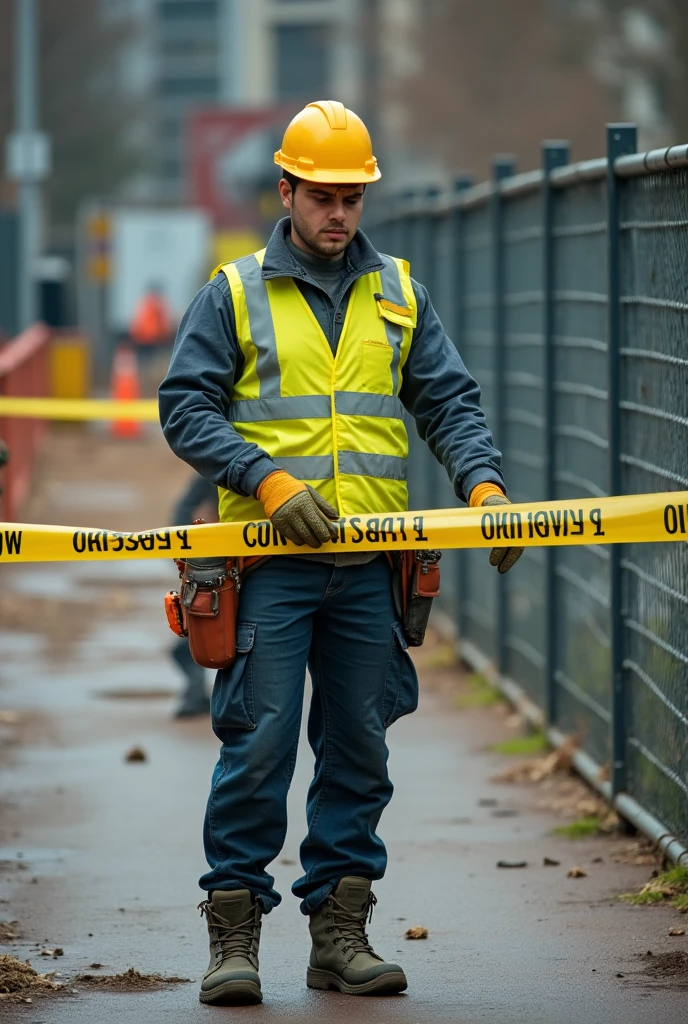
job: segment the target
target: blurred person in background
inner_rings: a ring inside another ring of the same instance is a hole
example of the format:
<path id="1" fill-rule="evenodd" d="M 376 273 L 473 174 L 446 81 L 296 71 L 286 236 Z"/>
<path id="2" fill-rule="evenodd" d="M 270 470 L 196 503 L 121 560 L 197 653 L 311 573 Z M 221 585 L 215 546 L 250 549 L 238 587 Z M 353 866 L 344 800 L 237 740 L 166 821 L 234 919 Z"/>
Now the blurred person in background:
<path id="1" fill-rule="evenodd" d="M 337 537 L 339 516 L 408 509 L 406 409 L 415 419 L 419 433 L 448 472 L 457 497 L 473 505 L 508 505 L 500 461 L 480 406 L 480 391 L 444 330 L 424 287 L 412 279 L 406 261 L 379 253 L 359 229 L 365 187 L 381 177 L 365 124 L 338 101 L 310 103 L 290 124 L 274 161 L 283 169 L 278 191 L 286 212 L 264 250 L 221 267 L 191 303 L 182 320 L 167 377 L 158 391 L 164 435 L 177 455 L 220 486 L 220 521 L 269 520 L 286 539 L 314 549 Z M 306 978 L 309 987 L 358 995 L 398 993 L 408 986 L 403 969 L 374 952 L 365 929 L 376 900 L 370 886 L 386 872 L 387 854 L 376 827 L 393 791 L 387 770 L 386 728 L 418 706 L 418 680 L 393 598 L 390 566 L 383 553 L 311 553 L 268 558 L 244 579 L 239 604 L 236 662 L 216 676 L 211 705 L 213 729 L 223 744 L 208 803 L 204 834 L 208 872 L 200 879 L 212 955 L 199 992 L 202 1003 L 261 1002 L 258 956 L 261 918 L 282 900 L 267 869 L 283 847 L 287 825 L 287 794 L 295 766 L 307 666 L 314 686 L 307 730 L 316 765 L 307 801 L 308 834 L 299 851 L 304 874 L 291 887 L 309 921 L 312 947 Z M 494 548 L 489 561 L 503 574 L 514 565 L 522 548 Z"/>
<path id="2" fill-rule="evenodd" d="M 128 331 L 129 338 L 134 343 L 138 356 L 140 373 L 145 390 L 153 394 L 166 370 L 174 334 L 174 323 L 171 307 L 161 286 L 156 282 L 151 282 L 136 305 Z"/>
<path id="3" fill-rule="evenodd" d="M 185 686 L 175 713 L 175 717 L 182 718 L 210 714 L 210 702 L 205 683 L 205 669 L 194 661 L 190 652 L 188 640 L 180 637 L 175 643 L 171 651 L 172 657 L 185 676 Z M 201 518 L 208 522 L 217 521 L 217 506 L 218 496 L 217 487 L 199 474 L 194 474 L 186 489 L 180 497 L 174 508 L 172 527 L 188 526 L 197 519 Z"/>

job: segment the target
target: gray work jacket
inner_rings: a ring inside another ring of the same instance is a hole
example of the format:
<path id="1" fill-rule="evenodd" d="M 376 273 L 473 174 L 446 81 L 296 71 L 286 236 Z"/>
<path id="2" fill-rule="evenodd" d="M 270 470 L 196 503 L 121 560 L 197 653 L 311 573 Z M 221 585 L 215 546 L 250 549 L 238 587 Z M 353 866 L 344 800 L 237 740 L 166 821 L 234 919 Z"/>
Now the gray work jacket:
<path id="1" fill-rule="evenodd" d="M 234 382 L 240 378 L 244 360 L 237 341 L 233 303 L 225 273 L 218 273 L 193 299 L 180 323 L 169 370 L 159 389 L 160 417 L 164 435 L 175 454 L 215 484 L 244 495 L 254 495 L 263 478 L 278 468 L 265 450 L 244 440 L 227 420 Z M 400 399 L 415 421 L 418 433 L 446 469 L 457 497 L 466 501 L 475 485 L 489 481 L 504 487 L 500 454 L 495 448 L 480 405 L 480 388 L 466 369 L 453 343 L 447 336 L 424 287 L 413 280 L 419 316 L 404 370 Z M 289 217 L 279 221 L 268 243 L 262 269 L 263 280 L 287 275 L 294 278 L 312 309 L 331 346 L 336 350 L 352 285 L 359 276 L 382 269 L 380 256 L 360 229 L 346 249 L 346 269 L 339 289 L 332 300 L 291 254 L 284 239 L 290 228 Z"/>

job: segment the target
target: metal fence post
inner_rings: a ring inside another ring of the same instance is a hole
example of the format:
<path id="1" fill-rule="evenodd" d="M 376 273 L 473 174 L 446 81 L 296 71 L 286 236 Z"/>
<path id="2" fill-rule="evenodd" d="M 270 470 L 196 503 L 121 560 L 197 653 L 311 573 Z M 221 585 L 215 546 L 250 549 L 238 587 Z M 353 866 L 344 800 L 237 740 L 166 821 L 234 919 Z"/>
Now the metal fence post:
<path id="1" fill-rule="evenodd" d="M 503 199 L 499 186 L 500 182 L 516 173 L 514 157 L 505 155 L 494 157 L 492 163 L 493 192 L 491 202 L 493 330 L 494 346 L 494 401 L 493 428 L 498 448 L 503 451 L 505 446 L 505 259 L 503 232 Z M 506 642 L 508 607 L 505 580 L 499 579 L 497 589 L 496 625 L 498 672 L 505 676 L 507 667 L 507 651 Z"/>
<path id="2" fill-rule="evenodd" d="M 451 250 L 452 272 L 451 334 L 455 345 L 461 355 L 463 345 L 465 326 L 466 275 L 463 231 L 464 231 L 463 211 L 461 206 L 457 204 L 451 215 Z M 456 562 L 458 574 L 456 600 L 457 629 L 459 638 L 465 636 L 465 624 L 463 609 L 466 591 L 465 583 L 466 575 L 466 556 L 464 551 L 458 550 L 456 554 Z M 473 185 L 474 180 L 472 174 L 462 171 L 454 178 L 453 191 L 457 197 Z"/>
<path id="3" fill-rule="evenodd" d="M 555 255 L 553 193 L 550 175 L 555 168 L 565 166 L 569 161 L 570 146 L 564 141 L 545 141 L 542 150 L 543 180 L 542 184 L 543 264 L 543 381 L 545 400 L 545 492 L 543 496 L 547 500 L 555 500 L 556 445 L 555 440 L 555 401 L 554 382 L 556 373 L 554 344 L 555 326 Z M 545 654 L 546 712 L 548 725 L 555 724 L 557 715 L 555 675 L 557 660 L 556 548 L 545 548 L 545 593 L 546 643 Z"/>
<path id="4" fill-rule="evenodd" d="M 608 490 L 610 495 L 619 495 L 621 490 L 621 454 L 620 377 L 621 319 L 620 290 L 620 202 L 619 183 L 613 163 L 620 155 L 636 152 L 638 132 L 633 124 L 609 124 L 607 128 L 607 158 L 608 318 L 607 358 L 608 424 Z M 610 545 L 610 591 L 612 698 L 612 763 L 611 778 L 612 792 L 616 794 L 626 789 L 626 714 L 622 664 L 624 635 L 622 599 L 621 545 Z"/>

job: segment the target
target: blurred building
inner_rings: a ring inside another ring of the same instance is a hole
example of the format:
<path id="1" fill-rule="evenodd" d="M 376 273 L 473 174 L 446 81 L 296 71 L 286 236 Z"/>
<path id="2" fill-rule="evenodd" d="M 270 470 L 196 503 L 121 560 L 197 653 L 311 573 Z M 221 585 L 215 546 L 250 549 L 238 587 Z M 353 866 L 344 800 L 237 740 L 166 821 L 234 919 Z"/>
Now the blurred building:
<path id="1" fill-rule="evenodd" d="M 131 0 L 132 3 L 148 3 L 147 40 L 152 68 L 152 96 L 156 114 L 158 143 L 155 173 L 160 197 L 173 201 L 183 198 L 187 142 L 186 121 L 194 109 L 211 107 L 264 108 L 289 100 L 297 101 L 334 95 L 355 106 L 361 94 L 361 71 L 358 40 L 363 0 Z"/>

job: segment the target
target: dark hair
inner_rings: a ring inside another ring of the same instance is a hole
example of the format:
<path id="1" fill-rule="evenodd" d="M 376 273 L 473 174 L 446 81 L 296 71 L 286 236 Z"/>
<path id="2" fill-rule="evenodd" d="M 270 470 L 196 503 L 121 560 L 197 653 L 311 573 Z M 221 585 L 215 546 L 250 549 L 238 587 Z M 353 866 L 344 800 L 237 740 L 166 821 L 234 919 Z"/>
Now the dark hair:
<path id="1" fill-rule="evenodd" d="M 282 171 L 281 178 L 284 178 L 289 184 L 293 192 L 295 192 L 298 184 L 301 183 L 307 183 L 305 180 L 294 175 L 290 172 L 283 169 Z M 365 191 L 367 185 L 363 182 L 363 191 Z M 353 184 L 349 187 L 354 187 Z"/>
<path id="2" fill-rule="evenodd" d="M 283 169 L 282 172 L 281 177 L 285 179 L 289 184 L 293 192 L 295 192 L 298 184 L 304 180 L 297 177 L 290 172 Z"/>

